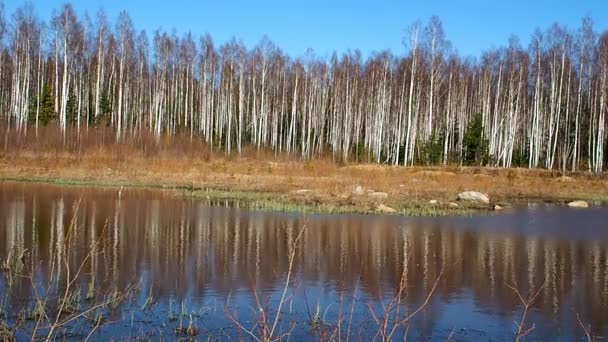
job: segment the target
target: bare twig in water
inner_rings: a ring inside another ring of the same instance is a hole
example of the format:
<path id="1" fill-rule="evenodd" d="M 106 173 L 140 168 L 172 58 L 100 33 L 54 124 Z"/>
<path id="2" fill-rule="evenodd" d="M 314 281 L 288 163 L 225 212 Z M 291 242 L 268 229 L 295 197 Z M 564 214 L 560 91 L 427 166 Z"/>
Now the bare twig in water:
<path id="1" fill-rule="evenodd" d="M 0 320 L 0 340 L 3 341 L 12 342 L 16 340 L 14 334 L 14 329 L 9 328 L 9 326 L 2 320 Z"/>
<path id="2" fill-rule="evenodd" d="M 350 338 L 350 333 L 352 324 L 352 320 L 354 312 L 354 307 L 357 296 L 358 286 L 359 288 L 360 276 L 357 280 L 357 284 L 354 291 L 350 309 L 348 325 L 346 339 L 348 342 Z"/>
<path id="3" fill-rule="evenodd" d="M 592 342 L 593 340 L 592 336 L 591 335 L 591 326 L 589 325 L 585 326 L 582 321 L 578 312 L 576 312 L 576 315 L 578 323 L 585 333 L 585 336 L 588 342 Z"/>
<path id="4" fill-rule="evenodd" d="M 518 289 L 517 284 L 511 285 L 505 282 L 505 285 L 513 291 L 517 296 L 524 309 L 520 322 L 514 322 L 517 327 L 517 331 L 515 335 L 515 341 L 518 342 L 524 337 L 530 333 L 536 328 L 534 324 L 527 328 L 525 326 L 527 317 L 530 309 L 534 304 L 537 298 L 544 288 L 545 286 L 544 284 L 526 300 Z"/>
<path id="5" fill-rule="evenodd" d="M 381 315 L 377 315 L 369 303 L 368 306 L 371 316 L 379 328 L 376 337 L 381 335 L 382 341 L 392 341 L 394 335 L 399 328 L 405 326 L 422 310 L 427 306 L 437 287 L 444 272 L 445 266 L 442 266 L 441 270 L 437 278 L 422 304 L 407 316 L 400 318 L 400 309 L 403 304 L 403 298 L 406 285 L 402 278 L 401 284 L 396 294 L 390 302 L 385 306 L 383 302 L 383 311 Z M 391 327 L 391 321 L 393 322 Z"/>
<path id="6" fill-rule="evenodd" d="M 306 227 L 304 225 L 295 239 L 293 243 L 291 254 L 289 258 L 289 267 L 282 295 L 277 310 L 277 314 L 271 329 L 269 337 L 272 339 L 278 323 L 280 319 L 281 311 L 290 282 L 297 248 L 297 245 Z"/>
<path id="7" fill-rule="evenodd" d="M 307 226 L 304 225 L 294 240 L 292 244 L 291 252 L 289 258 L 289 264 L 285 282 L 277 308 L 275 317 L 271 325 L 267 313 L 270 311 L 268 307 L 264 308 L 261 304 L 257 292 L 254 287 L 254 296 L 256 300 L 259 318 L 254 328 L 248 329 L 239 322 L 236 312 L 233 315 L 226 307 L 225 310 L 228 317 L 235 325 L 238 329 L 243 331 L 256 341 L 265 342 L 279 340 L 286 336 L 289 336 L 295 327 L 294 323 L 290 324 L 290 328 L 286 333 L 276 336 L 278 324 L 281 319 L 281 311 L 286 301 L 287 296 L 287 292 L 289 288 L 293 272 L 293 268 L 298 244 Z M 260 331 L 258 336 L 254 331 L 256 326 L 260 326 Z"/>
<path id="8" fill-rule="evenodd" d="M 447 342 L 448 340 L 448 342 L 452 340 L 454 333 L 456 328 L 454 327 L 451 331 L 446 340 Z"/>
<path id="9" fill-rule="evenodd" d="M 124 291 L 114 290 L 112 297 L 107 295 L 103 301 L 96 303 L 92 303 L 84 310 L 80 310 L 81 298 L 81 290 L 78 283 L 88 262 L 96 255 L 102 252 L 98 249 L 102 239 L 103 233 L 107 227 L 107 221 L 98 239 L 94 241 L 89 250 L 75 270 L 70 266 L 69 253 L 67 253 L 79 231 L 77 224 L 77 216 L 81 200 L 79 199 L 74 206 L 74 212 L 68 227 L 66 239 L 62 246 L 57 246 L 61 251 L 51 251 L 49 276 L 48 283 L 41 285 L 45 290 L 41 292 L 36 284 L 35 275 L 35 265 L 31 265 L 18 276 L 29 280 L 34 298 L 34 307 L 30 313 L 30 317 L 36 321 L 31 332 L 31 340 L 43 339 L 49 341 L 57 338 L 57 333 L 60 328 L 68 326 L 82 319 L 90 320 L 92 324 L 91 330 L 87 331 L 86 340 L 90 339 L 94 333 L 102 324 L 102 315 L 95 315 L 93 319 L 89 318 L 90 314 L 109 307 L 113 304 L 124 300 L 133 290 L 134 286 L 127 287 Z M 52 276 L 63 266 L 65 270 L 65 278 Z M 57 305 L 49 305 L 49 301 L 56 301 Z M 44 336 L 39 336 L 40 330 L 44 331 Z M 94 300 L 87 296 L 87 300 Z"/>
<path id="10" fill-rule="evenodd" d="M 102 317 L 100 316 L 99 315 L 96 319 L 96 321 L 95 325 L 89 333 L 86 338 L 85 341 L 89 341 L 93 334 L 99 327 L 100 326 L 102 321 Z"/>

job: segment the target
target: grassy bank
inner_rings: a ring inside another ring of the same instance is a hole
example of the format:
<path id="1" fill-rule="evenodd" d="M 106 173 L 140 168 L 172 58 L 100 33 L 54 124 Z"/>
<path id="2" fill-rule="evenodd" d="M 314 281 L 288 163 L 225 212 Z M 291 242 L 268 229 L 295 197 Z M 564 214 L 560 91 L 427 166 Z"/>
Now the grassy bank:
<path id="1" fill-rule="evenodd" d="M 401 201 L 397 199 L 370 200 L 364 196 L 357 200 L 343 196 L 339 198 L 335 198 L 326 194 L 313 193 L 306 189 L 304 194 L 297 190 L 290 193 L 253 190 L 235 190 L 215 188 L 208 184 L 203 187 L 198 187 L 191 183 L 169 182 L 159 182 L 147 183 L 136 180 L 100 179 L 55 178 L 35 176 L 8 176 L 2 175 L 0 181 L 30 183 L 39 183 L 63 186 L 113 188 L 119 189 L 130 188 L 157 190 L 176 196 L 199 198 L 223 205 L 225 201 L 243 208 L 262 211 L 278 211 L 325 214 L 348 213 L 377 214 L 384 213 L 378 210 L 379 205 L 387 203 L 396 210 L 395 214 L 410 216 L 433 216 L 470 214 L 477 210 L 492 209 L 490 207 L 461 203 L 458 208 L 450 207 L 445 203 L 432 204 L 427 202 L 405 199 Z"/>
<path id="2" fill-rule="evenodd" d="M 305 162 L 283 158 L 277 159 L 266 154 L 250 152 L 246 157 L 230 158 L 208 155 L 199 158 L 196 153 L 157 153 L 153 156 L 127 149 L 119 150 L 100 147 L 83 152 L 54 152 L 25 150 L 0 154 L 0 179 L 7 181 L 23 181 L 85 186 L 118 187 L 134 187 L 164 189 L 184 195 L 214 199 L 236 200 L 257 209 L 332 213 L 341 212 L 375 213 L 381 204 L 393 208 L 399 213 L 409 215 L 433 215 L 467 213 L 476 209 L 489 209 L 493 206 L 479 206 L 455 201 L 459 192 L 472 190 L 488 194 L 492 202 L 505 207 L 525 201 L 564 202 L 572 200 L 608 201 L 608 179 L 604 176 L 597 176 L 583 173 L 563 176 L 556 172 L 538 170 L 446 167 L 441 168 L 397 167 L 364 164 L 340 165 L 325 159 Z"/>

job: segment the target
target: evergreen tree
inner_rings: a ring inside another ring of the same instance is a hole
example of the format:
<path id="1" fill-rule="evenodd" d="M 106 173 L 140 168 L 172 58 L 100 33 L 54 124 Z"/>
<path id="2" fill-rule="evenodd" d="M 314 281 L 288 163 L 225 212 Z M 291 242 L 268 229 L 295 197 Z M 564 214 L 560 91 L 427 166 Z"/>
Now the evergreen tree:
<path id="1" fill-rule="evenodd" d="M 44 84 L 42 92 L 40 102 L 39 112 L 38 119 L 39 125 L 44 126 L 57 117 L 56 113 L 54 112 L 55 98 L 54 98 L 51 86 L 47 84 Z M 29 122 L 35 124 L 38 107 L 38 99 L 35 95 L 30 106 L 29 113 Z"/>
<path id="2" fill-rule="evenodd" d="M 481 115 L 475 115 L 471 121 L 463 138 L 463 150 L 464 154 L 463 163 L 466 165 L 471 165 L 478 164 L 482 165 L 488 162 L 488 141 L 484 136 Z"/>
<path id="3" fill-rule="evenodd" d="M 443 136 L 434 132 L 429 139 L 424 145 L 422 150 L 422 154 L 420 157 L 420 162 L 424 164 L 425 163 L 428 165 L 436 165 L 441 162 L 443 143 Z"/>

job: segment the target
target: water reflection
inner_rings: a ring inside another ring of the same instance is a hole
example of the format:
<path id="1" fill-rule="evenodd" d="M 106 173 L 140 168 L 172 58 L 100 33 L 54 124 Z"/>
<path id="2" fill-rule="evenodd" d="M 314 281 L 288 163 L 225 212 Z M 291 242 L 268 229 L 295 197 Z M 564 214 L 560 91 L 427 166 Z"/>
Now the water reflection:
<path id="1" fill-rule="evenodd" d="M 534 333 L 539 337 L 565 337 L 582 336 L 575 312 L 590 323 L 595 334 L 606 335 L 608 318 L 608 239 L 599 230 L 608 215 L 607 209 L 593 209 L 584 213 L 554 209 L 511 212 L 492 217 L 417 219 L 352 215 L 323 216 L 250 212 L 236 208 L 211 207 L 209 201 L 176 199 L 156 192 L 125 190 L 119 198 L 117 190 L 72 189 L 49 186 L 0 183 L 0 258 L 27 250 L 30 254 L 29 262 L 38 266 L 37 278 L 44 282 L 52 271 L 61 277 L 67 266 L 51 260 L 66 257 L 74 268 L 86 260 L 84 274 L 92 276 L 104 287 L 123 287 L 135 281 L 152 290 L 157 298 L 175 297 L 199 301 L 216 300 L 222 302 L 229 296 L 252 296 L 252 286 L 269 295 L 281 288 L 289 263 L 290 249 L 301 227 L 306 227 L 295 254 L 296 288 L 313 293 L 325 293 L 326 304 L 339 301 L 342 295 L 351 296 L 358 290 L 360 301 L 378 301 L 392 296 L 401 283 L 405 284 L 409 303 L 416 306 L 423 301 L 444 267 L 444 271 L 431 305 L 416 320 L 421 335 L 438 336 L 451 328 L 477 330 L 506 336 L 514 330 L 512 323 L 520 309 L 518 300 L 507 284 L 516 284 L 524 295 L 544 286 L 530 320 L 538 326 Z M 22 296 L 32 295 L 26 286 L 10 289 Z M 88 253 L 98 243 L 103 253 Z M 0 289 L 8 291 L 2 278 Z"/>

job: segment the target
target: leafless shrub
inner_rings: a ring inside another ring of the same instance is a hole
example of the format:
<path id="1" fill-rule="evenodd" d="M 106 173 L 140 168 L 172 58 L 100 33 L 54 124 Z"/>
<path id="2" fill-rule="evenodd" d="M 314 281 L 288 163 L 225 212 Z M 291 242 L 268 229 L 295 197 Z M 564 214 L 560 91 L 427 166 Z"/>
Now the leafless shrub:
<path id="1" fill-rule="evenodd" d="M 238 330 L 244 332 L 256 341 L 260 341 L 267 342 L 280 340 L 287 336 L 289 336 L 296 326 L 292 323 L 289 330 L 281 333 L 277 328 L 281 319 L 282 309 L 286 302 L 287 294 L 291 281 L 294 262 L 299 241 L 307 226 L 303 226 L 294 240 L 291 248 L 291 252 L 289 256 L 289 265 L 285 281 L 279 302 L 276 309 L 274 319 L 270 317 L 271 311 L 268 305 L 262 306 L 259 295 L 254 287 L 254 295 L 258 313 L 258 317 L 253 327 L 249 328 L 245 327 L 239 320 L 236 311 L 230 312 L 226 306 L 225 311 L 229 319 L 234 323 Z"/>
<path id="2" fill-rule="evenodd" d="M 535 329 L 535 325 L 533 324 L 530 326 L 526 327 L 526 322 L 529 311 L 534 304 L 537 298 L 543 290 L 545 286 L 544 284 L 535 292 L 530 294 L 528 298 L 524 298 L 516 284 L 511 285 L 506 283 L 504 284 L 513 291 L 516 295 L 523 307 L 523 311 L 522 316 L 519 322 L 516 321 L 514 322 L 517 328 L 515 335 L 515 341 L 517 342 L 529 334 Z"/>
<path id="3" fill-rule="evenodd" d="M 585 334 L 585 337 L 588 342 L 592 342 L 594 340 L 591 334 L 591 326 L 589 325 L 585 326 L 585 325 L 582 321 L 578 312 L 576 314 L 578 324 L 583 330 Z"/>
<path id="4" fill-rule="evenodd" d="M 76 268 L 70 266 L 68 249 L 74 247 L 75 236 L 80 233 L 76 221 L 80 200 L 74 207 L 74 213 L 67 229 L 66 239 L 63 246 L 57 247 L 63 249 L 63 253 L 52 252 L 49 272 L 51 276 L 46 284 L 38 284 L 35 278 L 36 270 L 36 263 L 28 267 L 24 261 L 27 256 L 26 250 L 22 251 L 19 257 L 15 257 L 16 254 L 10 254 L 2 264 L 2 270 L 6 269 L 14 279 L 26 279 L 30 284 L 33 294 L 33 307 L 27 312 L 23 311 L 18 317 L 15 326 L 11 328 L 4 321 L 0 325 L 0 341 L 10 340 L 17 330 L 25 327 L 24 320 L 35 321 L 31 331 L 32 340 L 43 339 L 47 341 L 57 339 L 60 329 L 82 322 L 90 322 L 92 327 L 88 331 L 87 339 L 91 338 L 93 334 L 102 324 L 102 317 L 99 312 L 116 306 L 134 291 L 135 286 L 129 286 L 123 290 L 116 289 L 96 302 L 94 295 L 87 294 L 88 305 L 82 309 L 83 299 L 78 282 L 84 275 L 84 267 L 92 257 L 103 252 L 100 247 L 100 238 L 94 242 L 87 254 Z M 65 277 L 56 276 L 56 270 L 61 266 L 64 270 Z M 42 285 L 43 291 L 40 291 L 38 285 Z M 95 292 L 90 288 L 88 292 Z"/>
<path id="5" fill-rule="evenodd" d="M 393 340 L 396 332 L 401 328 L 405 327 L 406 331 L 404 337 L 407 336 L 407 330 L 412 319 L 422 310 L 427 306 L 436 289 L 443 274 L 445 267 L 442 267 L 436 280 L 422 303 L 414 310 L 408 314 L 402 311 L 404 310 L 406 291 L 406 284 L 403 280 L 403 276 L 396 294 L 393 297 L 387 304 L 382 301 L 382 311 L 377 314 L 370 304 L 368 304 L 369 311 L 378 328 L 378 330 L 374 338 L 381 337 L 382 341 L 389 341 Z"/>

